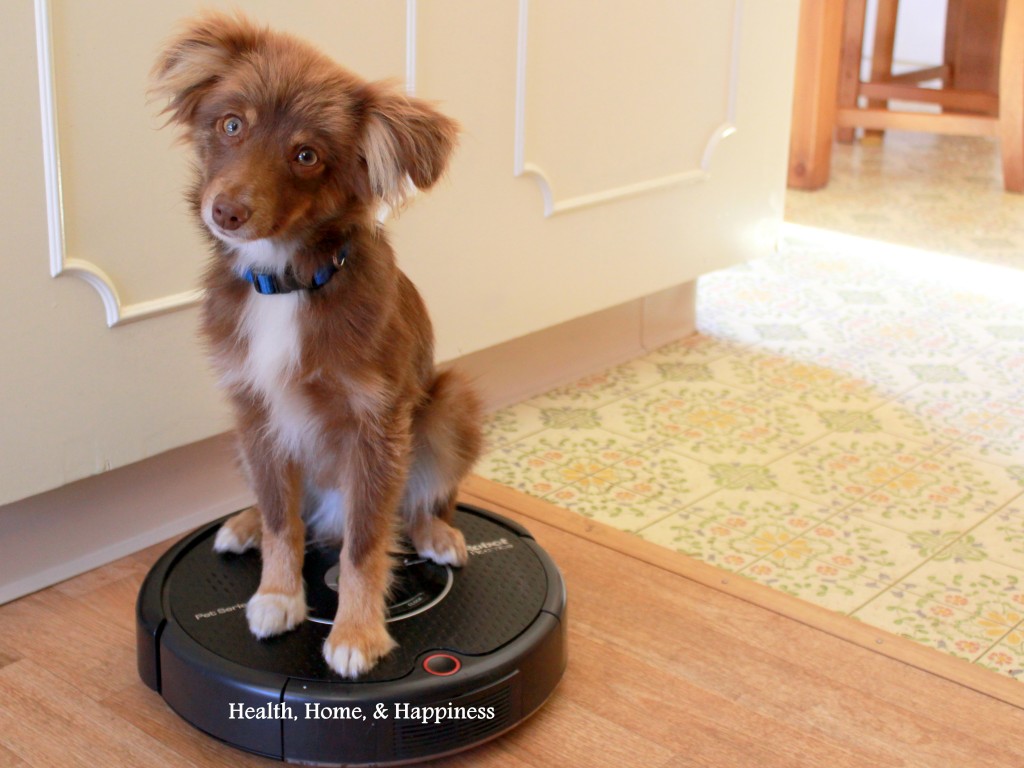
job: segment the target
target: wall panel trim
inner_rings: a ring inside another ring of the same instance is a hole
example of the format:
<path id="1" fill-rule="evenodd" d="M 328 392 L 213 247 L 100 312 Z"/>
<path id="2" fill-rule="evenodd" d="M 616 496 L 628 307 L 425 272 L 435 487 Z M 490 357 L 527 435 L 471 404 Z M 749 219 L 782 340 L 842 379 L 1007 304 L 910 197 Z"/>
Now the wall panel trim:
<path id="1" fill-rule="evenodd" d="M 70 275 L 84 280 L 96 290 L 102 300 L 108 328 L 196 305 L 202 297 L 202 290 L 194 289 L 176 293 L 150 300 L 129 304 L 124 303 L 112 278 L 98 265 L 88 260 L 71 256 L 67 252 L 64 222 L 64 203 L 62 190 L 59 133 L 50 0 L 35 0 L 35 13 L 46 199 L 50 269 L 51 277 Z"/>
<path id="2" fill-rule="evenodd" d="M 537 180 L 543 199 L 545 217 L 610 201 L 661 189 L 679 184 L 700 182 L 709 179 L 712 158 L 722 141 L 736 132 L 736 99 L 739 71 L 739 53 L 743 0 L 734 0 L 730 50 L 730 70 L 728 76 L 727 110 L 725 120 L 713 130 L 707 139 L 699 167 L 601 191 L 560 200 L 556 198 L 550 174 L 541 166 L 526 159 L 526 106 L 529 0 L 519 0 L 516 76 L 514 176 L 531 175 Z"/>
<path id="3" fill-rule="evenodd" d="M 40 104 L 49 251 L 50 273 L 52 277 L 71 276 L 83 280 L 95 289 L 103 304 L 107 327 L 113 327 L 195 306 L 202 300 L 203 290 L 196 288 L 134 303 L 125 303 L 112 277 L 99 265 L 89 260 L 73 256 L 67 252 L 57 101 L 57 89 L 53 50 L 52 0 L 34 0 Z M 406 54 L 405 73 L 407 94 L 414 95 L 416 88 L 416 64 L 417 0 L 406 0 Z"/>

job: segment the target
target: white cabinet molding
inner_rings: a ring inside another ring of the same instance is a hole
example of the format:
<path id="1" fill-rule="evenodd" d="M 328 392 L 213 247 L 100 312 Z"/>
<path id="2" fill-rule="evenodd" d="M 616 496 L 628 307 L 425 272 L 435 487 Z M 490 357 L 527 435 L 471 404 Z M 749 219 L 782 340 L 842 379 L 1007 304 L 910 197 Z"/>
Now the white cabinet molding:
<path id="1" fill-rule="evenodd" d="M 54 63 L 51 0 L 34 0 L 43 153 L 46 199 L 50 272 L 52 278 L 66 275 L 82 279 L 95 289 L 103 303 L 107 327 L 113 327 L 197 305 L 202 299 L 203 291 L 197 288 L 166 295 L 154 299 L 125 304 L 114 281 L 101 266 L 91 261 L 68 254 L 66 237 L 56 90 L 56 75 Z M 405 72 L 407 93 L 414 95 L 416 84 L 416 35 L 417 0 L 406 0 L 406 51 Z"/>
<path id="2" fill-rule="evenodd" d="M 647 179 L 633 183 L 561 199 L 556 197 L 551 174 L 540 165 L 526 158 L 526 121 L 529 0 L 519 0 L 516 80 L 514 176 L 532 175 L 539 184 L 544 206 L 545 217 L 680 184 L 699 182 L 709 178 L 712 158 L 722 141 L 735 133 L 736 97 L 738 81 L 739 55 L 743 0 L 734 0 L 732 22 L 729 71 L 727 77 L 727 106 L 723 122 L 714 129 L 707 138 L 699 163 L 696 167 Z"/>
<path id="3" fill-rule="evenodd" d="M 69 275 L 83 279 L 97 291 L 103 303 L 108 327 L 113 327 L 137 320 L 196 305 L 202 297 L 201 289 L 193 289 L 131 304 L 123 302 L 111 277 L 98 265 L 88 260 L 70 256 L 66 253 L 58 119 L 56 108 L 56 82 L 53 57 L 50 0 L 35 0 L 35 11 L 40 97 L 50 265 L 50 274 L 54 277 Z"/>

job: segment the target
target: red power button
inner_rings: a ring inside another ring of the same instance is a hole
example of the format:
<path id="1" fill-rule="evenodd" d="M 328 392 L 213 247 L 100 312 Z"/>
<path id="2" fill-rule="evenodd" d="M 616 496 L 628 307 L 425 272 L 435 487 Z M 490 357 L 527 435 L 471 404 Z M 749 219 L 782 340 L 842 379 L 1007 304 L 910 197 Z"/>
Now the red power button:
<path id="1" fill-rule="evenodd" d="M 423 667 L 426 672 L 436 676 L 449 676 L 458 672 L 461 667 L 461 663 L 458 658 L 446 653 L 436 653 L 427 657 L 423 662 Z"/>

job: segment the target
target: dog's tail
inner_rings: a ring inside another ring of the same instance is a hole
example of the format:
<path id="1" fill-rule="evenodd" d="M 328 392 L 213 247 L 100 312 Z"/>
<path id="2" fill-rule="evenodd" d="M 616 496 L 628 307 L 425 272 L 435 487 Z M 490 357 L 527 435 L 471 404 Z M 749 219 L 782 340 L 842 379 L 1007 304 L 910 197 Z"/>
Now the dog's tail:
<path id="1" fill-rule="evenodd" d="M 457 371 L 449 369 L 438 373 L 431 385 L 424 401 L 415 414 L 413 429 L 413 459 L 403 504 L 407 515 L 415 516 L 430 513 L 449 519 L 452 512 L 458 484 L 470 470 L 480 454 L 482 443 L 481 424 L 482 404 L 468 379 Z"/>

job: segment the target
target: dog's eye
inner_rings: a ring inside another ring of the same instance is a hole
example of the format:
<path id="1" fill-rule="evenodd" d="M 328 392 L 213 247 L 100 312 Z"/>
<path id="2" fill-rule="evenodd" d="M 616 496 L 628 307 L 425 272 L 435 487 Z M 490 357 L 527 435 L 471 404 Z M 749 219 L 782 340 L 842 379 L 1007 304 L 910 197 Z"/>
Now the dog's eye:
<path id="1" fill-rule="evenodd" d="M 303 147 L 296 155 L 295 160 L 301 165 L 309 167 L 316 165 L 319 160 L 317 153 L 312 149 L 308 147 Z"/>
<path id="2" fill-rule="evenodd" d="M 233 137 L 238 135 L 242 132 L 243 124 L 241 118 L 234 116 L 229 116 L 223 120 L 222 127 L 225 134 Z"/>

